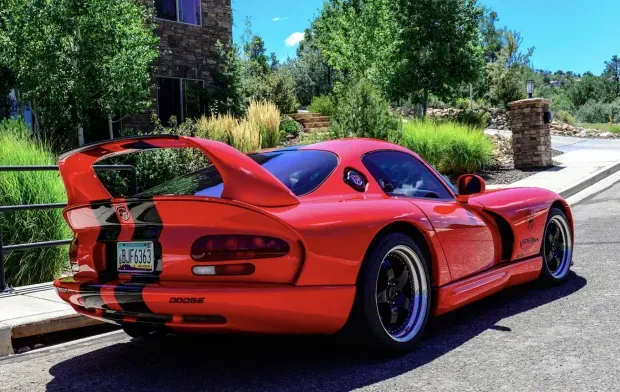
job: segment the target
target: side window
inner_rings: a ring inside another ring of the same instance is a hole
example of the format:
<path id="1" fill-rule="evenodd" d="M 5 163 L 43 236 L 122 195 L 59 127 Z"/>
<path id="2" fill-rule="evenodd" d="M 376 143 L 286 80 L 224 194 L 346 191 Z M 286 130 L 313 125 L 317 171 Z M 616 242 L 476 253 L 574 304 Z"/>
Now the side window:
<path id="1" fill-rule="evenodd" d="M 375 179 L 386 193 L 391 196 L 419 197 L 445 199 L 453 198 L 444 185 L 424 164 L 414 157 L 404 152 L 392 151 L 379 151 L 364 155 L 362 158 L 363 163 Z"/>

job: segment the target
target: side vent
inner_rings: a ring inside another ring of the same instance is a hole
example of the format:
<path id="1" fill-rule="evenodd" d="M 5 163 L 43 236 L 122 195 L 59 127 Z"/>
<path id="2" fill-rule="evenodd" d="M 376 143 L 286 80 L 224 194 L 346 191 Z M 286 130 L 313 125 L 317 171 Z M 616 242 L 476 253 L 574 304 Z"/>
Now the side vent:
<path id="1" fill-rule="evenodd" d="M 513 252 L 514 244 L 514 234 L 508 222 L 504 218 L 497 214 L 489 210 L 485 210 L 485 214 L 486 213 L 493 218 L 498 227 L 501 238 L 502 243 L 502 255 L 501 257 L 502 261 L 510 260 L 511 256 Z"/>

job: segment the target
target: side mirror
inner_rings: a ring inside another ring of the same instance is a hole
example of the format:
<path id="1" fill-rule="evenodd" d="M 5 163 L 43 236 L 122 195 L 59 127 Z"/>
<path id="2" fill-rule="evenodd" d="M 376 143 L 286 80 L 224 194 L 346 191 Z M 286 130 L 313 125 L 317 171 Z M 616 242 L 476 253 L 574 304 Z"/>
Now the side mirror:
<path id="1" fill-rule="evenodd" d="M 484 193 L 486 189 L 486 186 L 483 178 L 477 175 L 468 174 L 460 176 L 457 180 L 457 187 L 458 191 L 457 200 L 463 203 L 467 203 L 469 196 L 477 194 Z"/>

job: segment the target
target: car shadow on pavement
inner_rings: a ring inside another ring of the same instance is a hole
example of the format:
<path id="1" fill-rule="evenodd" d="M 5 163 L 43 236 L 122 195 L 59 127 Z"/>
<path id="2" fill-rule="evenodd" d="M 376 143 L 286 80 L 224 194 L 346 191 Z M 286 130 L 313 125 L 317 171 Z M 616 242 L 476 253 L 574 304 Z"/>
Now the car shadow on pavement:
<path id="1" fill-rule="evenodd" d="M 160 340 L 134 339 L 130 342 L 114 344 L 70 359 L 53 366 L 49 371 L 54 378 L 47 386 L 47 391 L 208 391 L 346 391 L 362 387 L 395 377 L 424 365 L 453 350 L 485 331 L 490 329 L 509 334 L 512 329 L 496 324 L 504 319 L 571 295 L 586 285 L 586 279 L 572 273 L 566 283 L 560 286 L 548 289 L 539 288 L 534 284 L 513 288 L 449 314 L 432 320 L 428 327 L 426 335 L 413 352 L 396 358 L 379 358 L 371 354 L 361 342 L 354 348 L 335 337 L 223 336 L 167 337 Z"/>

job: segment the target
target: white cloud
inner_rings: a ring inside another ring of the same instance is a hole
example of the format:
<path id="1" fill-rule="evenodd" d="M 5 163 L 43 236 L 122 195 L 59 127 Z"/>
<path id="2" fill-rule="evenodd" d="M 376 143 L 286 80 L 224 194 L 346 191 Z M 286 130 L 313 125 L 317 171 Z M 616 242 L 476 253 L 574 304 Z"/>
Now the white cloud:
<path id="1" fill-rule="evenodd" d="M 286 46 L 292 47 L 297 45 L 302 41 L 304 40 L 304 33 L 300 32 L 296 32 L 292 34 L 285 40 Z"/>
<path id="2" fill-rule="evenodd" d="M 271 20 L 274 22 L 284 21 L 290 19 L 287 17 L 276 17 Z"/>

